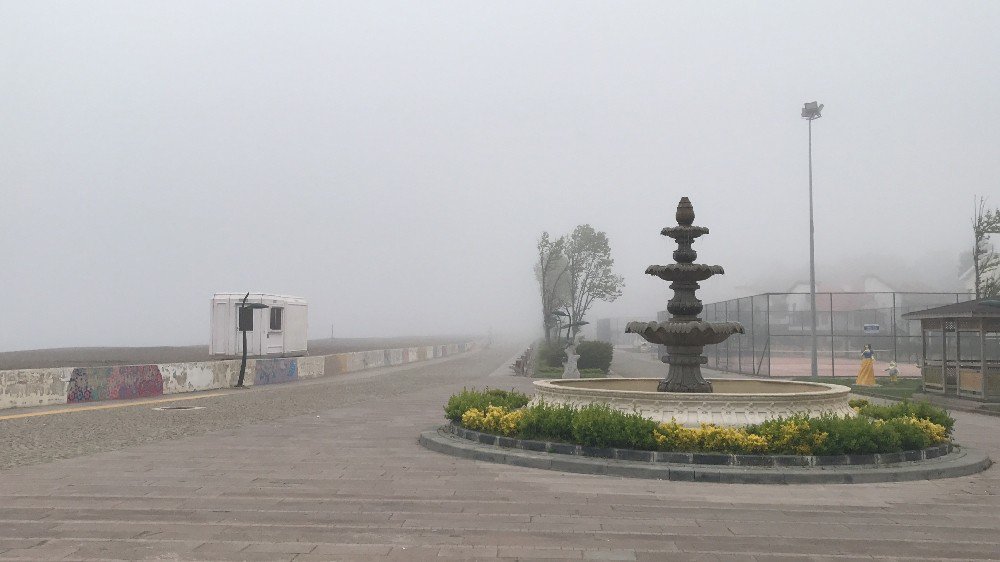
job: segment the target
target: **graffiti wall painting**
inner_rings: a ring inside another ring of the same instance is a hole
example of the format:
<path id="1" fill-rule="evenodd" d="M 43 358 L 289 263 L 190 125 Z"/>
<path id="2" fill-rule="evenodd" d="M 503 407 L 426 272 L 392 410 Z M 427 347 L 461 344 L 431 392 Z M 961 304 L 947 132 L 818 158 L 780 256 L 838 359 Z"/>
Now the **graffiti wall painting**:
<path id="1" fill-rule="evenodd" d="M 258 359 L 255 361 L 254 374 L 254 385 L 275 384 L 290 382 L 298 379 L 298 367 L 296 359 L 292 358 L 280 358 L 276 359 Z"/>
<path id="2" fill-rule="evenodd" d="M 159 396 L 163 394 L 163 382 L 161 373 L 157 365 L 132 365 L 127 366 L 76 368 L 72 371 L 67 389 L 67 402 L 71 403 Z"/>

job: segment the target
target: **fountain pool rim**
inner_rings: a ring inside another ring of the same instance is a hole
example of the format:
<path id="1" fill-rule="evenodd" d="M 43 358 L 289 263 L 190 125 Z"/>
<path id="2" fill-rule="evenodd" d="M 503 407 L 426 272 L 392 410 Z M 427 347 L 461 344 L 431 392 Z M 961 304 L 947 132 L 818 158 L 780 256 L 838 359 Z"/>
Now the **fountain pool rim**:
<path id="1" fill-rule="evenodd" d="M 666 422 L 673 420 L 684 426 L 696 427 L 703 423 L 730 426 L 736 426 L 760 423 L 769 419 L 802 414 L 812 417 L 828 414 L 851 416 L 856 414 L 849 404 L 850 387 L 827 383 L 758 379 L 709 379 L 716 391 L 709 393 L 656 392 L 657 378 L 611 378 L 606 379 L 562 379 L 533 381 L 537 393 L 531 403 L 566 404 L 578 407 L 596 403 L 604 403 L 626 412 L 636 411 L 655 420 Z"/>

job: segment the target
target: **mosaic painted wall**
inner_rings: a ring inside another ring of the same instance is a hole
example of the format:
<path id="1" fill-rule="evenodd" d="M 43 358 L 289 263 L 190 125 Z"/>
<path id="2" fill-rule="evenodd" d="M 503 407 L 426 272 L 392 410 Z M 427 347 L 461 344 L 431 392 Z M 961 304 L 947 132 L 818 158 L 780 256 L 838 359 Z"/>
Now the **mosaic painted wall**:
<path id="1" fill-rule="evenodd" d="M 127 366 L 76 368 L 72 370 L 67 389 L 67 402 L 71 403 L 159 396 L 163 394 L 163 380 L 158 365 L 134 365 Z"/>
<path id="2" fill-rule="evenodd" d="M 277 359 L 255 359 L 253 385 L 276 384 L 290 382 L 298 379 L 298 366 L 296 358 L 281 358 Z"/>

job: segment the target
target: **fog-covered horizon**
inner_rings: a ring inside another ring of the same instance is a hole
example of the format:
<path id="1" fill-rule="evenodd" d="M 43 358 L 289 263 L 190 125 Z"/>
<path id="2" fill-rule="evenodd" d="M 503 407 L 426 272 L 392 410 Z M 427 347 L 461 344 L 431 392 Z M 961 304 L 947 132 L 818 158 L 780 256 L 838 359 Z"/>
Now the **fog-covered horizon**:
<path id="1" fill-rule="evenodd" d="M 660 236 L 681 196 L 691 197 L 699 223 L 712 231 L 695 244 L 701 263 L 722 264 L 727 274 L 701 283 L 704 302 L 787 288 L 808 278 L 807 128 L 798 111 L 807 100 L 825 104 L 823 117 L 813 123 L 817 280 L 828 285 L 872 274 L 904 290 L 958 291 L 959 254 L 970 249 L 973 197 L 979 193 L 1000 207 L 999 126 L 1000 2 L 770 2 L 506 2 L 108 2 L 0 2 L 0 231 L 3 241 L 0 285 L 9 297 L 0 331 L 0 351 L 55 347 L 207 344 L 209 304 L 213 292 L 270 292 L 307 298 L 311 338 L 502 332 L 528 335 L 539 332 L 539 299 L 532 269 L 536 241 L 543 230 L 559 236 L 586 222 L 607 233 L 625 289 L 617 303 L 597 303 L 588 315 L 648 318 L 665 307 L 667 283 L 642 274 L 647 265 L 670 262 L 670 241 Z"/>

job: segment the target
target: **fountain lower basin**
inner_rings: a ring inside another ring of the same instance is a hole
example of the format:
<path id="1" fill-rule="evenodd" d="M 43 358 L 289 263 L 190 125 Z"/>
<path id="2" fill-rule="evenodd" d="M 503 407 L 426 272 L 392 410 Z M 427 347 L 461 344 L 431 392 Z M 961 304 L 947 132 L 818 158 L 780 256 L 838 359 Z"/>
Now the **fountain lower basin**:
<path id="1" fill-rule="evenodd" d="M 657 392 L 658 379 L 642 378 L 615 378 L 611 379 L 586 379 L 546 380 L 534 382 L 536 393 L 532 403 L 543 401 L 548 404 L 566 404 L 579 407 L 602 402 L 625 412 L 636 411 L 657 421 L 668 422 L 672 419 L 685 427 L 697 427 L 704 422 L 721 426 L 740 426 L 759 423 L 771 419 L 799 414 L 816 417 L 826 414 L 849 416 L 856 415 L 848 404 L 850 387 L 821 383 L 751 379 L 710 379 L 714 391 L 710 393 Z"/>

